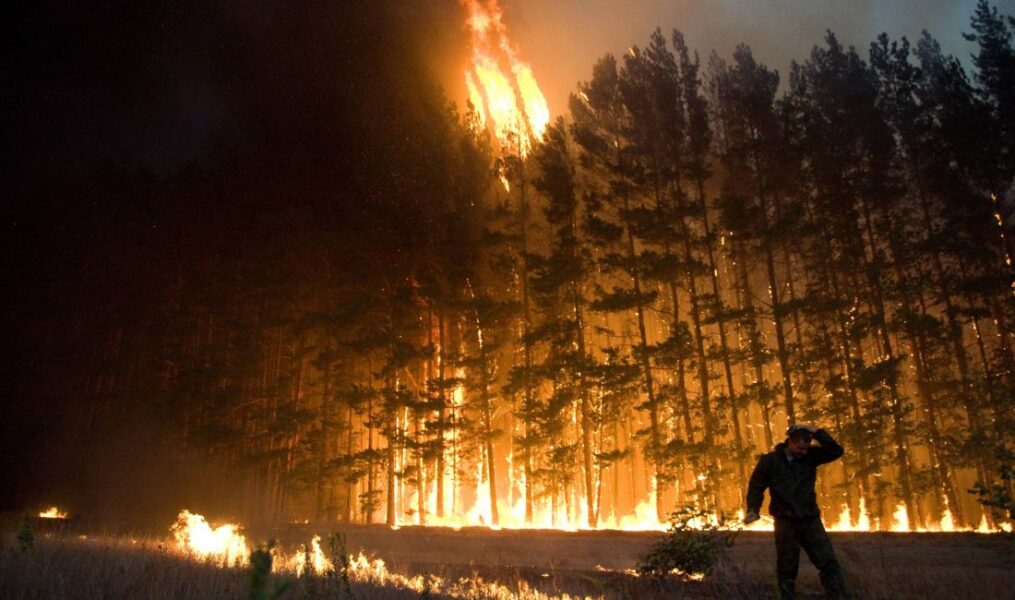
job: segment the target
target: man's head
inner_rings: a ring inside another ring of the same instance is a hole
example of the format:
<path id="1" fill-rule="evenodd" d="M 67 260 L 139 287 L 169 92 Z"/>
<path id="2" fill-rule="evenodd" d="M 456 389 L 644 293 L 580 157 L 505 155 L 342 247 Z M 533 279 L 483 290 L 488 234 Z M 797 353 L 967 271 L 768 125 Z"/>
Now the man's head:
<path id="1" fill-rule="evenodd" d="M 791 427 L 787 432 L 786 449 L 793 458 L 802 458 L 806 456 L 812 440 L 813 436 L 812 432 L 805 428 L 799 427 Z"/>

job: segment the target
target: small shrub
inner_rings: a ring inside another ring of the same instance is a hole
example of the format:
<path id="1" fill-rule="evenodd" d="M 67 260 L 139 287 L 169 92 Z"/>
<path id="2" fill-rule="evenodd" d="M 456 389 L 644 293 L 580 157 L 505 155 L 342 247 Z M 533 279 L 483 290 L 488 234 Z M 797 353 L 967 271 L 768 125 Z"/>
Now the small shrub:
<path id="1" fill-rule="evenodd" d="M 710 513 L 687 505 L 679 509 L 671 515 L 669 528 L 662 540 L 653 545 L 649 551 L 638 563 L 637 569 L 642 575 L 661 576 L 677 573 L 689 576 L 707 576 L 712 574 L 718 564 L 726 558 L 726 550 L 733 545 L 738 530 L 732 529 L 728 523 L 713 523 Z"/>
<path id="2" fill-rule="evenodd" d="M 274 586 L 269 587 L 273 561 L 271 551 L 274 545 L 274 540 L 265 545 L 251 552 L 247 574 L 250 596 L 251 600 L 269 600 L 277 598 L 288 589 L 290 582 L 283 579 L 276 580 Z"/>
<path id="3" fill-rule="evenodd" d="M 17 538 L 22 553 L 28 553 L 34 546 L 34 535 L 32 529 L 31 522 L 27 516 L 22 519 L 21 527 L 17 535 Z"/>
<path id="4" fill-rule="evenodd" d="M 343 594 L 343 588 L 348 599 L 355 600 L 351 587 L 349 575 L 349 558 L 345 535 L 341 533 L 333 533 L 328 536 L 329 547 L 333 557 L 332 564 L 338 566 L 338 570 L 337 574 L 341 582 L 338 592 L 339 599 Z"/>

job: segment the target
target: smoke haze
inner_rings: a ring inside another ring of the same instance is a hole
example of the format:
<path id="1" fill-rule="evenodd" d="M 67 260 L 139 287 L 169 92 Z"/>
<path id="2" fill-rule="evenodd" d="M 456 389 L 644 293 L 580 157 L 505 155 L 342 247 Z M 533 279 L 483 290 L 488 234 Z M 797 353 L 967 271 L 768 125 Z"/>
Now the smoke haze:
<path id="1" fill-rule="evenodd" d="M 594 60 L 608 52 L 619 55 L 632 45 L 644 46 L 657 26 L 667 34 L 675 27 L 684 33 L 690 48 L 698 50 L 704 60 L 712 50 L 727 58 L 740 42 L 749 45 L 758 59 L 785 75 L 792 60 L 803 61 L 815 45 L 821 44 L 826 30 L 831 30 L 846 45 L 855 45 L 865 57 L 868 44 L 884 31 L 893 39 L 904 36 L 914 42 L 925 29 L 938 39 L 944 51 L 968 61 L 972 46 L 960 37 L 968 28 L 976 0 L 653 0 L 619 2 L 612 0 L 501 0 L 511 39 L 518 45 L 522 59 L 531 64 L 555 117 L 566 110 L 567 98 L 577 83 L 589 79 Z M 1002 0 L 992 3 L 1005 14 L 1015 13 L 1015 0 Z M 449 82 L 455 98 L 465 98 L 460 81 Z"/>

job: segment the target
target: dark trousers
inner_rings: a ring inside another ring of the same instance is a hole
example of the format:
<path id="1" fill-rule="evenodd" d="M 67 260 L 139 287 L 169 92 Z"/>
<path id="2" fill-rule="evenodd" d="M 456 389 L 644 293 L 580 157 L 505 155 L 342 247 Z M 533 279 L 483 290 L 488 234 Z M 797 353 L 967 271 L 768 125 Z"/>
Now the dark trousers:
<path id="1" fill-rule="evenodd" d="M 782 600 L 793 600 L 795 596 L 795 581 L 799 568 L 800 550 L 802 546 L 811 561 L 819 571 L 821 582 L 826 594 L 830 598 L 848 598 L 843 577 L 830 540 L 819 517 L 800 520 L 775 518 L 775 539 L 777 554 L 777 573 L 779 593 Z"/>

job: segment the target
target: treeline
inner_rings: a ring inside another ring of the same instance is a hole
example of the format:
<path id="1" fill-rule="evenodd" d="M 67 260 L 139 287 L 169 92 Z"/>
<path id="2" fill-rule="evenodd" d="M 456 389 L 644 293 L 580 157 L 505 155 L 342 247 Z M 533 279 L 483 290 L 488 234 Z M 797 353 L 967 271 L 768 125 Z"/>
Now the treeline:
<path id="1" fill-rule="evenodd" d="M 901 503 L 912 527 L 935 525 L 948 515 L 960 526 L 1011 520 L 1015 373 L 1012 220 L 1015 164 L 1015 21 L 981 0 L 972 17 L 973 73 L 925 32 L 915 44 L 880 36 L 863 56 L 831 35 L 783 79 L 742 45 L 729 57 L 698 58 L 678 32 L 659 32 L 621 57 L 604 56 L 570 99 L 570 117 L 559 119 L 525 157 L 497 151 L 469 114 L 458 115 L 421 73 L 326 85 L 306 114 L 292 114 L 252 136 L 252 150 L 224 151 L 214 165 L 159 179 L 117 169 L 77 182 L 52 182 L 39 197 L 77 196 L 62 207 L 62 255 L 48 260 L 59 287 L 36 281 L 29 267 L 14 280 L 39 290 L 28 319 L 11 326 L 20 331 L 19 398 L 40 400 L 32 421 L 55 419 L 54 436 L 86 444 L 150 421 L 173 455 L 199 461 L 189 497 L 256 517 L 426 524 L 457 515 L 500 524 L 613 525 L 649 498 L 659 519 L 685 501 L 726 513 L 739 510 L 754 457 L 780 441 L 787 422 L 813 421 L 831 430 L 848 451 L 823 477 L 821 503 L 827 512 L 886 526 Z M 382 57 L 407 51 L 395 33 L 374 45 L 373 75 L 405 68 Z M 280 89 L 275 99 L 247 99 L 256 115 L 296 106 Z"/>

